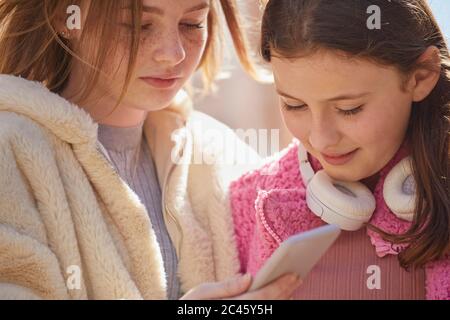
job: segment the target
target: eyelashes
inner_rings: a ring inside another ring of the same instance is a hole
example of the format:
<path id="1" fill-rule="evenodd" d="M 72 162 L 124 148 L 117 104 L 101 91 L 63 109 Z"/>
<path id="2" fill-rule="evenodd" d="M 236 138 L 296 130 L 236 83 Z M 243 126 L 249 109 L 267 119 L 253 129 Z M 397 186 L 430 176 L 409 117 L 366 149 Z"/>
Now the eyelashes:
<path id="1" fill-rule="evenodd" d="M 194 29 L 192 30 L 199 29 L 204 29 L 205 27 L 204 23 L 193 24 L 186 23 L 182 24 L 182 25 L 188 29 Z"/>
<path id="2" fill-rule="evenodd" d="M 205 26 L 204 22 L 199 22 L 201 23 L 181 23 L 180 26 L 189 31 L 192 30 L 200 30 L 205 28 Z M 151 23 L 146 23 L 141 25 L 141 30 L 144 31 L 151 31 L 153 28 L 153 24 Z M 120 25 L 125 27 L 131 30 L 133 29 L 133 26 L 128 24 L 122 23 Z"/>
<path id="3" fill-rule="evenodd" d="M 339 112 L 346 116 L 350 116 L 355 115 L 360 112 L 362 111 L 363 105 L 359 106 L 353 109 L 349 110 L 339 110 Z"/>
<path id="4" fill-rule="evenodd" d="M 300 111 L 304 110 L 305 105 L 296 106 L 290 105 L 283 102 L 282 105 L 283 109 L 287 110 L 288 111 Z"/>
<path id="5" fill-rule="evenodd" d="M 352 116 L 357 114 L 362 111 L 364 106 L 362 105 L 358 106 L 358 107 L 348 110 L 337 109 L 339 113 L 345 116 Z M 301 105 L 297 106 L 289 105 L 283 102 L 282 104 L 283 108 L 287 111 L 302 111 L 306 110 L 307 106 L 305 105 Z"/>

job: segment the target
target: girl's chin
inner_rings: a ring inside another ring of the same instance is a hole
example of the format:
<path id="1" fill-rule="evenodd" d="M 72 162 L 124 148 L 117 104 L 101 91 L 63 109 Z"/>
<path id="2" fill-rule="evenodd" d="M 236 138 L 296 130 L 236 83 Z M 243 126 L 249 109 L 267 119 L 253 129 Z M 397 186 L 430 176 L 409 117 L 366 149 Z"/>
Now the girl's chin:
<path id="1" fill-rule="evenodd" d="M 133 97 L 134 105 L 139 106 L 138 108 L 143 110 L 150 111 L 158 111 L 166 108 L 172 104 L 176 96 L 177 90 L 172 93 L 160 94 L 152 94 L 148 93 Z"/>
<path id="2" fill-rule="evenodd" d="M 328 176 L 332 179 L 337 181 L 352 182 L 357 182 L 364 178 L 363 177 L 363 176 L 359 177 L 359 175 L 355 175 L 355 171 L 354 168 L 350 168 L 347 170 L 343 170 L 343 167 L 341 170 L 337 170 L 324 167 L 324 169 Z"/>

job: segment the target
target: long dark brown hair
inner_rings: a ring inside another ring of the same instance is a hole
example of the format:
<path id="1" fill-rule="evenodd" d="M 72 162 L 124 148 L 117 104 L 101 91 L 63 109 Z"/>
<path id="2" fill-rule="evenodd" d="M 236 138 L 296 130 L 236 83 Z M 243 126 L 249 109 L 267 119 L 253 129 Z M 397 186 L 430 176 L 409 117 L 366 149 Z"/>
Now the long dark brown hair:
<path id="1" fill-rule="evenodd" d="M 361 58 L 385 65 L 394 66 L 406 77 L 418 68 L 433 66 L 417 63 L 420 56 L 432 45 L 440 50 L 440 70 L 434 66 L 434 71 L 439 72 L 440 77 L 435 87 L 429 96 L 421 102 L 413 103 L 407 135 L 412 147 L 413 173 L 416 180 L 417 199 L 415 215 L 411 228 L 403 235 L 391 235 L 371 225 L 368 226 L 383 235 L 384 238 L 395 243 L 406 243 L 408 247 L 399 254 L 399 260 L 402 267 L 422 266 L 428 262 L 441 258 L 448 254 L 450 226 L 450 184 L 449 179 L 450 157 L 449 147 L 450 109 L 450 65 L 449 52 L 443 35 L 428 5 L 425 0 L 347 0 L 343 1 L 325 0 L 269 0 L 266 5 L 262 25 L 261 53 L 264 59 L 269 62 L 274 54 L 288 59 L 308 55 L 319 49 L 335 50 L 351 57 Z M 381 29 L 369 29 L 366 24 L 369 16 L 367 9 L 372 5 L 377 5 L 381 10 Z"/>

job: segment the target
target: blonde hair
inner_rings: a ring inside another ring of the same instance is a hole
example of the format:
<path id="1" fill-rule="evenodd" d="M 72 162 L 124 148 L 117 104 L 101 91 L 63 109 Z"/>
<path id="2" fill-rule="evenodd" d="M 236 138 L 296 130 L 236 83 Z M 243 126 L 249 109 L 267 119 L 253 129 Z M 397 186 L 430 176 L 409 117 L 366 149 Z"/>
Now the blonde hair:
<path id="1" fill-rule="evenodd" d="M 69 5 L 86 5 L 86 0 L 42 0 L 10 1 L 0 0 L 0 73 L 20 76 L 26 79 L 43 82 L 52 92 L 59 93 L 65 88 L 72 69 L 73 59 L 78 59 L 84 64 L 90 67 L 86 76 L 87 81 L 80 88 L 80 99 L 87 98 L 99 79 L 99 74 L 104 67 L 104 62 L 108 56 L 115 53 L 119 26 L 111 21 L 116 21 L 119 16 L 121 8 L 128 6 L 131 10 L 132 26 L 129 48 L 129 56 L 127 72 L 120 97 L 117 102 L 117 107 L 126 94 L 135 65 L 140 42 L 141 20 L 143 5 L 141 0 L 112 0 L 90 1 L 79 43 L 82 44 L 88 38 L 98 44 L 94 50 L 90 50 L 87 56 L 82 58 L 78 56 L 70 41 L 60 36 L 55 28 L 55 23 Z M 237 10 L 236 0 L 211 1 L 211 7 L 208 18 L 208 29 L 209 35 L 204 53 L 198 68 L 202 71 L 204 87 L 207 91 L 211 87 L 220 68 L 223 48 L 222 28 L 219 13 L 221 7 L 238 57 L 243 67 L 248 73 L 256 78 L 256 72 L 250 57 L 245 35 L 242 30 L 239 16 Z"/>

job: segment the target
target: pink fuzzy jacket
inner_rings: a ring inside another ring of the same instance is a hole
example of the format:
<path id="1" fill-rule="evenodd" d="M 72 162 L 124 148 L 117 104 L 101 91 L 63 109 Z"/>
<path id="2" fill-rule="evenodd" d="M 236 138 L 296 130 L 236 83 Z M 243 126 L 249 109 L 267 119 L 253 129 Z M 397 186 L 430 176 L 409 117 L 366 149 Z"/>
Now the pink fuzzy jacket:
<path id="1" fill-rule="evenodd" d="M 230 187 L 230 198 L 241 267 L 241 272 L 248 272 L 254 275 L 261 267 L 283 240 L 294 234 L 312 229 L 325 224 L 322 220 L 313 214 L 307 206 L 306 201 L 306 187 L 302 180 L 298 163 L 298 141 L 294 140 L 292 144 L 260 169 L 248 173 L 232 183 Z M 410 223 L 399 219 L 391 212 L 385 203 L 382 195 L 384 179 L 389 171 L 402 159 L 408 155 L 408 150 L 404 144 L 392 159 L 380 172 L 380 178 L 374 190 L 377 206 L 370 223 L 391 234 L 402 234 L 408 230 Z M 450 299 L 450 256 L 442 260 L 429 263 L 426 267 L 426 299 Z M 368 235 L 378 256 L 382 257 L 388 254 L 397 254 L 403 249 L 383 240 L 377 233 L 367 230 Z M 315 173 L 322 168 L 318 160 L 308 155 Z"/>

